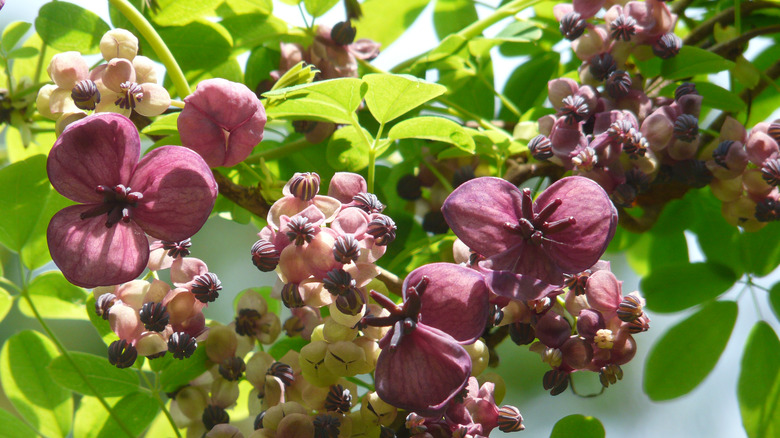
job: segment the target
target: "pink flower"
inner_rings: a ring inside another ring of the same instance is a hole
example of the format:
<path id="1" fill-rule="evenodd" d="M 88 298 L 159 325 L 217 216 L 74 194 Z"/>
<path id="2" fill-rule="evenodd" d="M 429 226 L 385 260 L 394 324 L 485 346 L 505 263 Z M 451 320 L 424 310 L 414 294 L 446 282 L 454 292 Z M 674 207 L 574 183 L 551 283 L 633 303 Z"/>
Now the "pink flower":
<path id="1" fill-rule="evenodd" d="M 195 92 L 185 99 L 185 107 L 179 117 L 177 123 L 183 145 L 199 153 L 210 167 L 230 167 L 244 160 L 263 137 L 263 130 L 267 119 L 264 108 L 255 94 L 244 85 L 218 78 L 201 81 Z"/>
<path id="2" fill-rule="evenodd" d="M 47 231 L 47 239 L 52 258 L 68 280 L 77 285 L 85 287 L 120 284 L 134 279 L 145 269 L 149 256 L 149 246 L 146 234 L 165 241 L 180 241 L 190 237 L 200 229 L 208 217 L 216 199 L 217 185 L 206 163 L 196 154 L 184 148 L 172 146 L 159 147 L 140 159 L 140 137 L 133 123 L 125 117 L 114 113 L 102 113 L 85 118 L 69 126 L 54 144 L 46 165 L 51 183 L 59 193 L 80 204 L 64 208 L 52 218 Z"/>

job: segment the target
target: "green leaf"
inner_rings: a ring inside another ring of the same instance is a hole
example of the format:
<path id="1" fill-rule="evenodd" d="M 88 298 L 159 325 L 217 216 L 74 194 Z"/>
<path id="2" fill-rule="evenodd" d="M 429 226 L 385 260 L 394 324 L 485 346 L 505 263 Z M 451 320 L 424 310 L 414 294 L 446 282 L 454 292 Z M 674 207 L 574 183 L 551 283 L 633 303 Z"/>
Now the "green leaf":
<path id="1" fill-rule="evenodd" d="M 272 0 L 225 0 L 224 3 L 217 8 L 217 12 L 221 17 L 226 17 L 259 13 L 261 14 L 268 15 L 273 11 L 273 5 Z"/>
<path id="2" fill-rule="evenodd" d="M 267 44 L 278 39 L 289 32 L 286 22 L 274 16 L 256 13 L 252 14 L 237 15 L 223 19 L 220 23 L 232 36 L 235 48 L 252 48 L 262 44 Z"/>
<path id="3" fill-rule="evenodd" d="M 328 164 L 335 170 L 340 171 L 357 172 L 368 166 L 368 160 L 369 146 L 354 126 L 350 125 L 336 130 L 328 142 L 326 149 L 326 155 Z M 371 134 L 368 131 L 361 127 L 366 137 L 372 142 Z"/>
<path id="4" fill-rule="evenodd" d="M 40 333 L 28 329 L 10 337 L 4 345 L 0 354 L 0 382 L 6 395 L 19 413 L 44 436 L 66 437 L 71 429 L 71 418 L 73 410 L 73 400 L 71 392 L 64 389 L 57 385 L 46 368 L 58 353 L 53 343 Z"/>
<path id="5" fill-rule="evenodd" d="M 675 264 L 667 265 L 654 269 L 640 281 L 640 289 L 647 301 L 647 308 L 655 312 L 664 313 L 680 311 L 717 297 L 731 288 L 737 279 L 732 270 L 716 263 L 706 262 L 702 263 Z"/>
<path id="6" fill-rule="evenodd" d="M 710 82 L 700 81 L 695 81 L 697 91 L 703 97 L 702 104 L 707 107 L 725 110 L 731 112 L 738 112 L 746 109 L 746 104 L 736 94 Z"/>
<path id="7" fill-rule="evenodd" d="M 52 319 L 87 319 L 83 309 L 86 303 L 88 295 L 82 288 L 75 286 L 66 280 L 60 271 L 51 271 L 35 277 L 29 288 L 30 297 L 43 318 Z M 28 317 L 34 318 L 35 314 L 29 306 L 25 299 L 19 302 L 20 311 Z"/>
<path id="8" fill-rule="evenodd" d="M 51 2 L 43 5 L 40 10 L 35 22 L 36 31 L 47 44 L 60 51 L 78 51 L 84 54 L 95 53 L 99 51 L 99 44 L 103 35 L 111 29 L 97 14 L 71 3 L 65 2 Z"/>
<path id="9" fill-rule="evenodd" d="M 764 438 L 780 436 L 780 341 L 771 327 L 765 322 L 759 321 L 753 328 L 747 340 L 742 360 L 737 392 L 743 424 L 748 436 L 752 438 Z"/>
<path id="10" fill-rule="evenodd" d="M 270 72 L 278 68 L 280 59 L 280 54 L 279 50 L 271 49 L 267 47 L 261 46 L 254 49 L 251 53 L 246 64 L 245 83 L 250 89 L 255 90 L 261 82 L 266 80 L 271 81 Z"/>
<path id="11" fill-rule="evenodd" d="M 14 48 L 24 35 L 31 27 L 31 23 L 16 21 L 7 25 L 3 31 L 0 43 L 0 47 L 4 52 L 8 53 Z"/>
<path id="12" fill-rule="evenodd" d="M 308 344 L 308 341 L 300 337 L 285 337 L 276 342 L 269 348 L 268 352 L 274 359 L 278 360 L 282 358 L 288 351 L 293 350 L 299 352 L 304 346 Z"/>
<path id="13" fill-rule="evenodd" d="M 57 383 L 66 388 L 83 395 L 101 395 L 105 397 L 122 396 L 137 391 L 139 387 L 139 376 L 132 370 L 127 368 L 121 369 L 110 364 L 107 358 L 85 353 L 75 352 L 70 352 L 70 356 L 76 364 L 77 370 L 66 357 L 62 356 L 55 358 L 48 367 L 50 374 Z M 92 391 L 82 377 L 82 375 L 87 378 L 97 394 Z"/>
<path id="14" fill-rule="evenodd" d="M 521 112 L 525 112 L 533 107 L 542 103 L 547 96 L 547 83 L 553 74 L 557 72 L 560 55 L 555 52 L 547 52 L 524 63 L 514 70 L 507 80 L 503 93 Z M 507 108 L 502 105 L 498 117 L 505 120 L 516 119 L 515 115 Z"/>
<path id="15" fill-rule="evenodd" d="M 739 83 L 747 88 L 752 89 L 760 82 L 760 70 L 751 62 L 741 55 L 739 55 L 736 60 L 735 66 L 731 70 L 735 78 Z"/>
<path id="16" fill-rule="evenodd" d="M 732 271 L 735 276 L 741 276 L 744 272 L 739 246 L 740 233 L 738 228 L 733 226 L 726 222 L 721 213 L 721 201 L 715 198 L 710 191 L 702 190 L 695 190 L 686 195 L 683 201 L 692 203 L 697 214 L 694 216 L 697 220 L 691 224 L 691 229 L 696 235 L 698 244 L 708 261 L 718 263 Z"/>
<path id="17" fill-rule="evenodd" d="M 158 117 L 149 125 L 140 130 L 142 134 L 151 135 L 173 135 L 178 133 L 177 123 L 178 117 L 180 113 L 169 114 Z"/>
<path id="18" fill-rule="evenodd" d="M 418 138 L 439 141 L 452 144 L 464 151 L 473 154 L 475 150 L 475 143 L 473 139 L 465 130 L 461 125 L 443 117 L 425 116 L 408 119 L 400 122 L 391 129 L 388 134 L 389 138 L 395 140 L 409 138 Z"/>
<path id="19" fill-rule="evenodd" d="M 311 84 L 320 72 L 313 64 L 308 64 L 304 61 L 301 61 L 286 71 L 273 85 L 270 91 L 275 91 L 281 89 L 302 85 Z"/>
<path id="20" fill-rule="evenodd" d="M 715 366 L 729 339 L 737 318 L 737 303 L 729 301 L 716 301 L 706 304 L 697 312 L 668 330 L 650 351 L 646 364 L 643 384 L 645 393 L 654 401 L 668 400 L 687 394 L 702 382 Z"/>
<path id="21" fill-rule="evenodd" d="M 417 18 L 430 0 L 408 0 L 400 2 L 393 2 L 385 0 L 367 0 L 360 5 L 364 15 L 355 23 L 357 31 L 356 39 L 367 38 L 380 43 L 385 49 L 402 34 Z"/>
<path id="22" fill-rule="evenodd" d="M 36 56 L 39 52 L 37 48 L 33 47 L 21 47 L 10 51 L 6 57 L 8 59 L 17 59 L 30 58 Z"/>
<path id="23" fill-rule="evenodd" d="M 0 409 L 0 423 L 2 426 L 2 436 L 5 438 L 33 438 L 38 436 L 38 434 L 20 419 L 4 409 Z"/>
<path id="24" fill-rule="evenodd" d="M 776 318 L 780 320 L 780 282 L 776 282 L 772 287 L 769 292 L 769 301 Z"/>
<path id="25" fill-rule="evenodd" d="M 627 251 L 627 259 L 630 265 L 638 275 L 643 277 L 648 275 L 654 270 L 666 265 L 685 264 L 689 263 L 689 258 L 687 242 L 682 231 L 676 233 L 662 234 L 660 235 L 653 232 L 641 234 Z"/>
<path id="26" fill-rule="evenodd" d="M 13 303 L 14 298 L 4 289 L 0 287 L 0 323 L 4 319 L 10 310 Z"/>
<path id="27" fill-rule="evenodd" d="M 51 190 L 46 173 L 46 157 L 42 155 L 36 155 L 25 160 L 10 165 L 0 170 L 0 187 L 4 187 L 0 194 L 0 211 L 4 212 L 0 217 L 0 242 L 12 251 L 19 252 L 24 245 L 31 237 L 36 224 L 41 214 L 41 206 L 46 200 Z"/>
<path id="28" fill-rule="evenodd" d="M 354 113 L 366 93 L 367 86 L 362 80 L 354 78 L 339 78 L 270 91 L 263 95 L 269 99 L 265 105 L 268 118 L 284 118 L 323 121 L 328 121 L 341 124 L 352 124 Z"/>
<path id="29" fill-rule="evenodd" d="M 715 73 L 733 68 L 734 62 L 728 60 L 716 54 L 697 47 L 687 46 L 683 46 L 678 55 L 672 58 L 664 60 L 661 69 L 661 73 L 664 78 L 671 80 L 676 80 L 699 75 Z"/>
<path id="30" fill-rule="evenodd" d="M 198 20 L 183 26 L 170 27 L 159 29 L 159 33 L 179 64 L 183 71 L 207 71 L 223 63 L 230 57 L 232 48 L 232 37 L 220 24 L 202 20 Z"/>
<path id="31" fill-rule="evenodd" d="M 741 256 L 745 270 L 759 277 L 762 277 L 772 272 L 780 263 L 780 245 L 767 245 L 767 242 L 780 242 L 780 224 L 775 223 L 771 223 L 756 232 L 743 232 L 740 237 L 739 243 Z"/>
<path id="32" fill-rule="evenodd" d="M 368 108 L 377 121 L 381 123 L 386 123 L 439 96 L 446 92 L 446 87 L 408 75 L 376 74 L 369 74 L 362 77 L 368 85 L 368 91 L 365 97 Z"/>
<path id="33" fill-rule="evenodd" d="M 449 35 L 457 32 L 479 19 L 476 11 L 475 4 L 472 0 L 436 0 L 433 17 L 436 34 L 441 41 Z"/>
<path id="34" fill-rule="evenodd" d="M 201 18 L 213 15 L 216 8 L 223 0 L 189 0 L 185 1 L 173 0 L 157 0 L 158 10 L 150 14 L 153 21 L 160 26 L 178 26 L 187 24 Z"/>
<path id="35" fill-rule="evenodd" d="M 585 416 L 578 414 L 574 414 L 563 418 L 556 423 L 551 433 L 550 438 L 567 438 L 571 437 L 584 438 L 604 438 L 606 434 L 603 426 L 597 418 L 589 416 Z"/>
<path id="36" fill-rule="evenodd" d="M 121 436 L 126 436 L 126 432 L 111 417 L 96 397 L 84 396 L 81 400 L 79 407 L 76 413 L 74 433 L 74 438 L 115 438 Z M 133 435 L 138 436 L 150 425 L 159 411 L 159 405 L 153 397 L 144 392 L 135 392 L 125 396 L 120 399 L 116 398 L 107 399 L 108 404 Z"/>
<path id="37" fill-rule="evenodd" d="M 161 387 L 164 392 L 174 392 L 189 382 L 202 374 L 207 370 L 210 363 L 207 357 L 204 346 L 199 345 L 195 352 L 191 357 L 184 359 L 175 361 L 161 372 L 160 377 Z"/>
<path id="38" fill-rule="evenodd" d="M 340 0 L 304 0 L 304 4 L 307 10 L 311 16 L 316 18 L 323 15 L 336 5 Z"/>
<path id="39" fill-rule="evenodd" d="M 21 257 L 22 261 L 27 268 L 32 270 L 40 267 L 51 261 L 51 257 L 46 236 L 47 228 L 52 217 L 58 212 L 64 208 L 75 203 L 61 195 L 55 190 L 50 190 L 48 195 L 39 211 L 40 215 L 37 219 L 27 241 L 21 249 Z"/>

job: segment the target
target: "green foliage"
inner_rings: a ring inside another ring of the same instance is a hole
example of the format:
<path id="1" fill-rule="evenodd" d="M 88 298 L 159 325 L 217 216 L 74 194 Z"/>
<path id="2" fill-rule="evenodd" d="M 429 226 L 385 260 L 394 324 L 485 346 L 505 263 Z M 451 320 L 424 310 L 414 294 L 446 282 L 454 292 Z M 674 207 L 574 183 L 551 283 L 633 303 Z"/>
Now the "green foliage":
<path id="1" fill-rule="evenodd" d="M 654 401 L 668 400 L 687 394 L 699 385 L 714 368 L 729 339 L 737 318 L 737 303 L 729 301 L 713 301 L 704 305 L 695 313 L 667 331 L 652 348 L 647 359 L 643 386 L 646 394 Z"/>
<path id="2" fill-rule="evenodd" d="M 475 143 L 473 139 L 461 125 L 445 118 L 439 117 L 423 116 L 407 119 L 395 125 L 388 133 L 389 138 L 395 140 L 409 138 L 416 138 L 440 141 L 454 145 L 459 149 L 470 154 L 475 153 Z"/>
<path id="3" fill-rule="evenodd" d="M 35 21 L 36 30 L 45 43 L 60 51 L 78 51 L 85 54 L 98 52 L 101 37 L 109 30 L 109 26 L 99 17 L 92 12 L 74 4 L 66 2 L 53 2 L 43 4 Z"/>
<path id="4" fill-rule="evenodd" d="M 204 373 L 208 368 L 210 363 L 205 352 L 205 347 L 199 345 L 194 354 L 185 360 L 171 360 L 168 366 L 161 370 L 160 381 L 161 387 L 164 392 L 174 392 L 192 380 Z"/>
<path id="5" fill-rule="evenodd" d="M 640 282 L 640 289 L 647 301 L 647 308 L 653 311 L 664 313 L 680 311 L 717 297 L 731 288 L 737 279 L 731 271 L 719 264 L 708 262 L 665 265 L 653 270 Z"/>
<path id="6" fill-rule="evenodd" d="M 760 320 L 753 328 L 745 346 L 737 389 L 737 394 L 740 406 L 743 424 L 749 438 L 766 438 L 780 435 L 780 341 L 770 325 Z"/>
<path id="7" fill-rule="evenodd" d="M 298 352 L 309 342 L 300 337 L 284 337 L 276 342 L 269 348 L 268 352 L 274 359 L 279 360 L 288 352 L 292 350 Z"/>
<path id="8" fill-rule="evenodd" d="M 0 288 L 0 323 L 4 319 L 10 310 L 12 306 L 14 299 L 4 288 Z"/>
<path id="9" fill-rule="evenodd" d="M 578 414 L 574 414 L 560 419 L 555 425 L 551 433 L 550 438 L 563 438 L 575 436 L 579 438 L 604 438 L 606 434 L 603 426 L 597 418 Z"/>
<path id="10" fill-rule="evenodd" d="M 356 172 L 365 169 L 369 162 L 368 155 L 370 146 L 366 142 L 364 138 L 368 138 L 371 142 L 371 136 L 369 132 L 361 127 L 362 134 L 353 126 L 347 126 L 338 130 L 333 134 L 328 143 L 326 155 L 328 165 L 338 171 L 343 171 Z"/>
<path id="11" fill-rule="evenodd" d="M 3 30 L 1 39 L 0 40 L 0 48 L 5 53 L 12 51 L 27 31 L 31 28 L 32 24 L 24 22 L 17 21 L 11 23 Z"/>
<path id="12" fill-rule="evenodd" d="M 776 318 L 780 319 L 780 282 L 776 282 L 772 287 L 769 292 L 769 301 Z"/>
<path id="13" fill-rule="evenodd" d="M 83 396 L 75 415 L 74 428 L 74 437 L 82 438 L 114 438 L 127 435 L 124 431 L 108 413 L 96 397 Z M 121 398 L 113 398 L 107 399 L 108 404 L 132 434 L 138 436 L 149 426 L 159 411 L 159 405 L 151 395 L 143 392 L 133 392 Z"/>
<path id="14" fill-rule="evenodd" d="M 670 59 L 664 60 L 661 67 L 661 74 L 664 78 L 672 80 L 682 79 L 693 76 L 718 72 L 730 69 L 734 67 L 734 63 L 725 59 L 718 55 L 703 49 L 697 47 L 683 46 L 678 55 Z"/>
<path id="15" fill-rule="evenodd" d="M 59 272 L 47 272 L 34 278 L 28 289 L 29 296 L 41 316 L 48 319 L 78 319 L 83 320 L 87 319 L 84 310 L 88 295 L 82 288 L 73 285 Z M 29 317 L 34 318 L 34 313 L 26 301 L 22 299 L 19 303 L 20 310 Z"/>
<path id="16" fill-rule="evenodd" d="M 60 387 L 52 378 L 47 367 L 58 354 L 55 345 L 40 333 L 27 330 L 11 336 L 5 343 L 0 354 L 0 379 L 4 392 L 17 411 L 30 424 L 45 436 L 58 437 L 66 437 L 71 429 L 71 419 L 73 408 L 73 400 L 71 392 Z"/>
<path id="17" fill-rule="evenodd" d="M 306 9 L 312 17 L 318 17 L 324 14 L 336 5 L 340 0 L 303 0 Z"/>
<path id="18" fill-rule="evenodd" d="M 4 430 L 2 431 L 4 438 L 30 438 L 38 436 L 34 430 L 33 430 L 17 417 L 4 409 L 0 409 L 0 424 L 2 424 Z"/>
<path id="19" fill-rule="evenodd" d="M 737 112 L 745 110 L 747 106 L 736 94 L 710 82 L 696 81 L 696 89 L 703 98 L 702 105 L 707 107 L 719 109 L 731 112 Z"/>
<path id="20" fill-rule="evenodd" d="M 185 2 L 174 0 L 157 0 L 157 11 L 150 14 L 152 19 L 157 25 L 164 26 L 180 26 L 185 25 L 199 19 L 209 17 L 222 0 L 189 0 Z"/>
<path id="21" fill-rule="evenodd" d="M 478 19 L 474 2 L 470 0 L 436 0 L 433 17 L 436 34 L 441 41 L 449 35 L 459 31 Z"/>
<path id="22" fill-rule="evenodd" d="M 368 90 L 365 96 L 367 106 L 376 120 L 381 123 L 387 123 L 446 92 L 446 88 L 438 84 L 431 83 L 409 75 L 369 74 L 362 78 L 368 85 Z"/>
<path id="23" fill-rule="evenodd" d="M 754 274 L 759 277 L 765 276 L 772 272 L 780 263 L 780 245 L 767 245 L 767 242 L 780 242 L 780 227 L 776 226 L 768 226 L 758 231 L 742 233 L 739 242 L 739 252 L 745 271 Z"/>
<path id="24" fill-rule="evenodd" d="M 280 118 L 325 121 L 344 124 L 351 124 L 354 116 L 354 112 L 360 104 L 368 87 L 366 83 L 359 79 L 346 78 L 323 81 L 270 91 L 262 95 L 267 98 L 266 109 L 269 118 Z"/>
<path id="25" fill-rule="evenodd" d="M 204 20 L 197 20 L 182 26 L 160 28 L 159 33 L 176 59 L 183 72 L 199 72 L 208 71 L 220 65 L 230 57 L 233 42 L 230 33 L 220 24 Z"/>
<path id="26" fill-rule="evenodd" d="M 367 0 L 360 5 L 364 16 L 356 22 L 357 34 L 356 38 L 367 38 L 381 43 L 383 47 L 387 47 L 401 35 L 416 19 L 428 3 L 429 0 L 410 0 L 402 2 L 389 2 L 385 0 Z"/>
<path id="27" fill-rule="evenodd" d="M 541 103 L 546 97 L 547 83 L 555 72 L 557 72 L 560 56 L 554 52 L 548 52 L 532 59 L 522 64 L 512 72 L 508 79 L 503 92 L 520 112 L 524 112 Z M 503 104 L 499 113 L 499 119 L 508 120 L 512 118 L 511 111 Z"/>
<path id="28" fill-rule="evenodd" d="M 70 352 L 70 358 L 60 356 L 52 360 L 48 368 L 50 374 L 55 381 L 63 387 L 84 395 L 100 395 L 104 397 L 124 396 L 138 390 L 139 384 L 138 374 L 129 368 L 120 369 L 110 364 L 106 358 L 84 353 Z"/>

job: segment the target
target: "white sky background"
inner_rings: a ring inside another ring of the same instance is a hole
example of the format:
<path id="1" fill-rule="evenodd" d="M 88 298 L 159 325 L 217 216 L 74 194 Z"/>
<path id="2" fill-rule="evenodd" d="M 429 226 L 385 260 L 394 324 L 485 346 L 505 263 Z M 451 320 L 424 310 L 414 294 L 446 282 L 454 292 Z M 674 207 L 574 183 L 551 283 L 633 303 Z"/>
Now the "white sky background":
<path id="1" fill-rule="evenodd" d="M 574 396 L 570 390 L 554 398 L 546 394 L 529 398 L 507 398 L 504 403 L 516 405 L 525 418 L 526 430 L 516 435 L 506 435 L 497 431 L 491 436 L 547 437 L 557 419 L 575 413 L 595 416 L 602 421 L 609 437 L 696 437 L 725 438 L 744 437 L 736 396 L 736 385 L 744 342 L 755 322 L 760 320 L 757 308 L 778 332 L 778 326 L 767 303 L 766 294 L 761 293 L 757 305 L 753 305 L 747 292 L 740 301 L 740 312 L 732 339 L 717 366 L 704 382 L 689 395 L 670 402 L 652 403 L 642 391 L 641 375 L 646 356 L 652 344 L 668 327 L 682 319 L 680 315 L 666 316 L 652 315 L 651 331 L 637 337 L 639 351 L 636 358 L 624 368 L 625 379 L 609 389 L 600 397 L 587 399 Z M 239 290 L 258 285 L 258 277 L 247 275 L 245 253 L 252 241 L 255 232 L 237 224 L 220 220 L 209 221 L 201 234 L 210 254 L 202 257 L 223 281 L 226 290 Z M 437 42 L 432 23 L 433 1 L 414 25 L 398 40 L 380 54 L 373 64 L 387 70 L 400 62 L 434 47 Z M 15 19 L 33 22 L 43 0 L 8 0 L 0 15 L 0 29 Z M 522 58 L 503 59 L 494 48 L 493 60 L 496 86 L 499 90 Z M 624 282 L 624 294 L 637 289 L 638 279 L 622 261 L 613 261 L 613 268 Z M 275 1 L 274 14 L 294 25 L 304 25 L 297 8 Z M 90 9 L 109 22 L 107 1 L 80 0 L 72 2 Z M 224 323 L 230 318 L 231 304 L 230 299 L 217 302 L 209 311 L 224 312 L 223 316 L 211 315 Z M 339 4 L 316 22 L 332 24 L 344 18 L 343 6 Z M 702 257 L 689 237 L 692 261 Z M 486 33 L 493 34 L 505 25 L 506 21 L 489 29 Z M 522 374 L 522 369 L 506 364 L 503 368 Z M 247 249 L 235 255 L 236 245 L 245 245 Z M 490 12 L 487 8 L 477 7 L 481 17 Z M 512 385 L 512 375 L 503 373 L 508 385 Z M 726 296 L 734 300 L 738 291 L 730 291 Z M 576 375 L 577 381 L 586 381 L 588 377 Z M 536 380 L 540 388 L 542 374 Z M 770 286 L 772 282 L 767 281 L 760 284 Z M 568 50 L 568 44 L 563 44 L 564 50 Z"/>

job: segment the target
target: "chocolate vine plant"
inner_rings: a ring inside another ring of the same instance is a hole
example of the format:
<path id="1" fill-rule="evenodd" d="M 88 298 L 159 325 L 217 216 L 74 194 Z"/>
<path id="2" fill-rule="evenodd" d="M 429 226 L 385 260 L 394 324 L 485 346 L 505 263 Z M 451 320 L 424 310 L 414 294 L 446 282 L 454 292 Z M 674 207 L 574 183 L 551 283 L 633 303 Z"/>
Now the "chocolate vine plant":
<path id="1" fill-rule="evenodd" d="M 431 0 L 438 44 L 384 72 L 371 61 L 405 32 L 430 1 L 345 0 L 341 22 L 314 21 L 338 5 L 338 0 L 282 0 L 299 7 L 307 26 L 294 27 L 274 15 L 271 0 L 109 0 L 110 22 L 66 0 L 44 4 L 33 21 L 9 23 L 0 40 L 0 108 L 5 144 L 0 160 L 1 319 L 16 305 L 43 329 L 19 331 L 2 342 L 0 381 L 10 404 L 0 411 L 1 428 L 15 436 L 362 437 L 484 437 L 536 428 L 520 414 L 525 401 L 504 396 L 509 383 L 491 369 L 501 360 L 497 347 L 526 348 L 539 355 L 547 370 L 534 378 L 552 397 L 566 392 L 588 397 L 576 384 L 589 381 L 604 391 L 619 383 L 638 348 L 651 349 L 642 379 L 651 400 L 668 400 L 692 392 L 714 367 L 731 336 L 739 307 L 767 301 L 780 316 L 780 284 L 762 286 L 780 259 L 780 120 L 771 120 L 780 105 L 778 3 L 769 1 L 507 1 L 493 7 L 464 0 Z M 780 342 L 764 311 L 746 340 L 737 391 L 744 428 L 750 438 L 780 435 Z M 238 292 L 199 259 L 198 230 L 216 216 L 255 228 L 258 237 L 241 248 L 247 273 L 272 272 L 277 281 Z M 68 350 L 48 323 L 51 319 L 89 320 L 106 344 L 104 357 Z M 596 418 L 564 414 L 551 436 L 604 437 L 604 428 Z M 653 313 L 672 313 L 689 310 L 654 346 L 642 340 Z M 609 256 L 624 254 L 642 279 L 639 291 L 625 291 L 610 267 Z M 520 60 L 502 89 L 495 88 L 493 56 Z M 203 313 L 216 300 L 233 301 L 234 317 L 220 322 Z M 688 242 L 697 242 L 702 256 L 690 261 Z M 723 295 L 739 283 L 749 294 Z"/>

